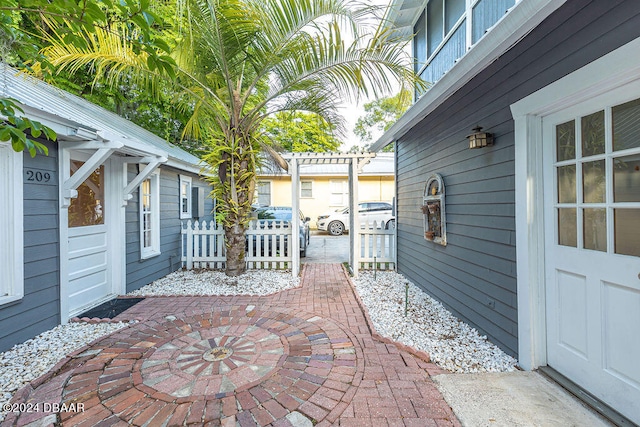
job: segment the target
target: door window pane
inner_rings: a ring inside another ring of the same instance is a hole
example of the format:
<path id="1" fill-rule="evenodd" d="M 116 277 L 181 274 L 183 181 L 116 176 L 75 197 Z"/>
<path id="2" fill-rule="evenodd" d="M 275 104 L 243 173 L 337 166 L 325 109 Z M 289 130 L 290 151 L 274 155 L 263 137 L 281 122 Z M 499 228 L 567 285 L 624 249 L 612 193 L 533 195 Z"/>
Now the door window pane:
<path id="1" fill-rule="evenodd" d="M 558 244 L 566 246 L 577 247 L 577 243 L 576 208 L 560 208 L 558 211 Z"/>
<path id="2" fill-rule="evenodd" d="M 604 203 L 606 200 L 605 193 L 606 189 L 605 180 L 605 160 L 599 160 L 601 161 L 587 162 L 583 163 L 583 193 L 584 203 Z"/>
<path id="3" fill-rule="evenodd" d="M 640 209 L 614 209 L 615 246 L 615 253 L 627 255 L 640 256 Z"/>
<path id="4" fill-rule="evenodd" d="M 68 227 L 78 227 L 104 224 L 104 166 L 100 166 L 77 188 L 78 196 L 72 199 L 68 211 Z M 84 162 L 72 160 L 70 170 L 72 176 L 84 163 Z"/>
<path id="5" fill-rule="evenodd" d="M 640 147 L 640 99 L 639 99 L 619 105 L 612 108 L 613 124 L 613 148 L 615 152 L 624 149 Z"/>
<path id="6" fill-rule="evenodd" d="M 576 165 L 568 165 L 557 168 L 558 180 L 558 203 L 576 203 Z"/>
<path id="7" fill-rule="evenodd" d="M 582 156 L 585 157 L 593 155 L 602 154 L 605 152 L 605 142 L 604 119 L 604 111 L 600 111 L 588 116 L 582 117 L 581 122 L 582 152 Z"/>
<path id="8" fill-rule="evenodd" d="M 613 174 L 614 180 L 614 202 L 640 202 L 640 155 L 634 155 L 614 159 L 614 170 Z"/>
<path id="9" fill-rule="evenodd" d="M 606 209 L 584 209 L 583 225 L 584 237 L 584 248 L 606 252 L 607 248 Z"/>
<path id="10" fill-rule="evenodd" d="M 556 126 L 557 155 L 557 161 L 561 161 L 575 159 L 575 121 L 573 120 Z"/>

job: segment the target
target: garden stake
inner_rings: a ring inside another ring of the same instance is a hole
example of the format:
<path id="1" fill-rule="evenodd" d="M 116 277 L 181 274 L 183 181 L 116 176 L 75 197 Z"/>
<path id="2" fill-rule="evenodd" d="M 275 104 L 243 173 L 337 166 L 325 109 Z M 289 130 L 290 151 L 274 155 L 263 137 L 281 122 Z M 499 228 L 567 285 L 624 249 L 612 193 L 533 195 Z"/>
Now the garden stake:
<path id="1" fill-rule="evenodd" d="M 409 286 L 408 282 L 405 282 L 405 312 L 404 314 L 406 318 L 408 311 L 408 292 Z"/>

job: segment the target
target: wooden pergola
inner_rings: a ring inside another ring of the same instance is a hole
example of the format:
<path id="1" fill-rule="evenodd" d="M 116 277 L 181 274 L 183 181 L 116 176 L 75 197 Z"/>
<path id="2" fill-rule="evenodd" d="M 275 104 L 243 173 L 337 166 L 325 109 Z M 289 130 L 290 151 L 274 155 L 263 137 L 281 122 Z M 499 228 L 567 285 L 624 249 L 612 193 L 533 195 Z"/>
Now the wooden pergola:
<path id="1" fill-rule="evenodd" d="M 363 151 L 358 153 L 290 153 L 283 155 L 289 166 L 288 171 L 291 176 L 292 206 L 292 275 L 297 276 L 300 270 L 300 219 L 297 213 L 300 209 L 300 190 L 299 165 L 324 164 L 348 164 L 349 192 L 349 211 L 350 263 L 354 277 L 358 276 L 359 246 L 360 225 L 358 215 L 353 214 L 357 212 L 358 190 L 358 176 L 362 171 L 363 167 L 369 163 L 377 154 Z"/>

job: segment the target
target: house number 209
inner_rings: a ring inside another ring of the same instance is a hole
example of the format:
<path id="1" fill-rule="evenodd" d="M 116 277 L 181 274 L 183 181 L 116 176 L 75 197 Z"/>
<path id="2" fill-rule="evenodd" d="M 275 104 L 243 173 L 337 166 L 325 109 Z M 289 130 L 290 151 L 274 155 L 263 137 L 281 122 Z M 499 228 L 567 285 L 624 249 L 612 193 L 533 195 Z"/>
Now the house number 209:
<path id="1" fill-rule="evenodd" d="M 49 182 L 51 179 L 51 173 L 47 172 L 36 171 L 28 169 L 26 170 L 25 171 L 26 175 L 26 179 L 27 181 L 36 182 Z"/>

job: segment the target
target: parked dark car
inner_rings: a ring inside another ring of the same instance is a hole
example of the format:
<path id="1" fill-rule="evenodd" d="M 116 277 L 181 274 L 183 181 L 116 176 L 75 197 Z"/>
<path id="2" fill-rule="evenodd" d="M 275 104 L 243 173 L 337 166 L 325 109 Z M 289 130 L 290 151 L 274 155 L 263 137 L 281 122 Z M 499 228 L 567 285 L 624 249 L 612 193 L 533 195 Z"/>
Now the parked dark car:
<path id="1" fill-rule="evenodd" d="M 270 206 L 255 208 L 252 213 L 252 217 L 258 220 L 259 228 L 265 228 L 279 227 L 280 221 L 285 221 L 292 222 L 292 207 Z M 305 257 L 310 238 L 309 217 L 305 217 L 301 211 L 299 211 L 300 223 L 300 256 Z M 278 252 L 280 249 L 280 240 L 275 236 L 266 236 L 268 239 L 275 238 L 275 247 Z M 272 248 L 271 241 L 267 239 L 266 246 L 263 239 L 261 248 Z M 284 235 L 285 248 L 284 255 L 287 256 L 288 239 L 288 235 Z M 254 253 L 257 246 L 256 236 L 254 236 Z"/>

